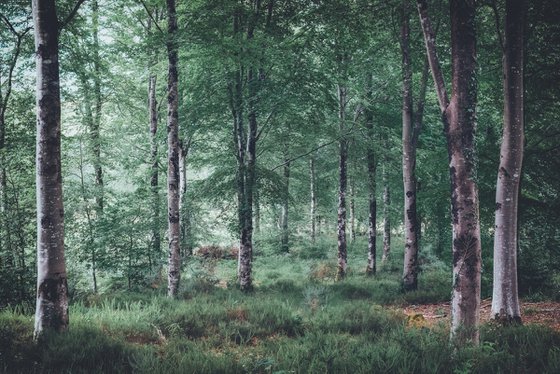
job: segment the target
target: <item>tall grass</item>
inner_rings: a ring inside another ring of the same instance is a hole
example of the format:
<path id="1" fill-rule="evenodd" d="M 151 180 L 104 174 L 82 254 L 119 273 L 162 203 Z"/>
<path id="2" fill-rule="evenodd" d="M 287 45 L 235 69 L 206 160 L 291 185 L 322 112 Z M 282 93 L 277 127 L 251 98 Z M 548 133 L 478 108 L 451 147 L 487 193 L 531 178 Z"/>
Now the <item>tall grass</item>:
<path id="1" fill-rule="evenodd" d="M 171 300 L 157 292 L 122 293 L 85 297 L 70 306 L 71 326 L 68 333 L 47 335 L 40 345 L 32 341 L 33 318 L 31 308 L 11 308 L 0 312 L 0 371 L 8 373 L 70 373 L 93 372 L 124 373 L 447 373 L 560 373 L 560 335 L 552 330 L 535 326 L 509 327 L 483 326 L 481 346 L 456 348 L 450 345 L 446 328 L 418 328 L 407 324 L 398 306 L 413 302 L 432 302 L 449 299 L 449 269 L 433 260 L 425 259 L 418 292 L 405 294 L 400 291 L 400 267 L 395 259 L 375 277 L 364 277 L 365 257 L 359 242 L 352 245 L 349 260 L 352 270 L 344 282 L 335 282 L 329 274 L 335 266 L 334 254 L 326 251 L 318 257 L 273 254 L 255 258 L 255 293 L 248 295 L 239 292 L 231 280 L 235 273 L 235 260 L 223 260 L 209 266 L 201 262 L 190 264 L 195 272 L 206 271 L 209 278 L 229 281 L 228 290 L 194 280 L 192 272 L 183 279 L 191 283 L 185 287 L 180 300 Z"/>

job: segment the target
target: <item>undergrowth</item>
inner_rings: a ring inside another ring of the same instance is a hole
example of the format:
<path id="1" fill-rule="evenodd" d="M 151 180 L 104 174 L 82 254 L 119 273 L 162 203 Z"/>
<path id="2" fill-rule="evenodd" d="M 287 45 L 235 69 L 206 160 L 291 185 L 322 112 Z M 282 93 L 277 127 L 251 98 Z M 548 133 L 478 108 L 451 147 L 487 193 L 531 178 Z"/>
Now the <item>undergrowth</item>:
<path id="1" fill-rule="evenodd" d="M 91 295 L 73 301 L 70 308 L 71 323 L 69 332 L 47 335 L 39 345 L 32 341 L 33 322 L 32 307 L 11 307 L 0 312 L 0 371 L 8 373 L 70 373 L 93 372 L 130 373 L 454 373 L 560 373 L 560 335 L 547 328 L 535 326 L 501 327 L 486 325 L 481 329 L 481 345 L 458 348 L 449 345 L 449 332 L 443 325 L 428 329 L 409 325 L 398 307 L 406 304 L 449 300 L 449 269 L 436 261 L 425 258 L 418 291 L 404 294 L 400 289 L 400 271 L 394 262 L 387 263 L 375 277 L 365 277 L 360 245 L 350 247 L 349 262 L 352 270 L 345 281 L 335 282 L 331 274 L 337 262 L 332 254 L 319 254 L 318 258 L 306 259 L 299 255 L 272 254 L 255 258 L 255 291 L 249 295 L 242 294 L 233 283 L 236 260 L 223 259 L 210 265 L 204 263 L 205 259 L 190 260 L 180 300 L 170 300 L 159 290 Z M 213 282 L 197 282 L 195 275 L 203 273 Z"/>

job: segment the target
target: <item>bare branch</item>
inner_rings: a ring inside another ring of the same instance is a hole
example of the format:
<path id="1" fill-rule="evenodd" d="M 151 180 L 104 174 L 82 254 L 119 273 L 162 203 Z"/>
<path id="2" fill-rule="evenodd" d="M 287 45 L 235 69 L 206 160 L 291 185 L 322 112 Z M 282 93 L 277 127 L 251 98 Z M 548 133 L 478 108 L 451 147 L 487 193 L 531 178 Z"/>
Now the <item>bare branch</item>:
<path id="1" fill-rule="evenodd" d="M 76 4 L 72 10 L 64 20 L 63 22 L 59 23 L 59 32 L 65 27 L 69 24 L 76 15 L 80 7 L 86 0 L 77 0 Z"/>
<path id="2" fill-rule="evenodd" d="M 140 2 L 143 6 L 151 20 L 153 21 L 156 27 L 160 32 L 161 34 L 165 34 L 163 30 L 160 27 L 157 21 L 153 16 L 152 14 L 143 0 L 140 0 Z"/>

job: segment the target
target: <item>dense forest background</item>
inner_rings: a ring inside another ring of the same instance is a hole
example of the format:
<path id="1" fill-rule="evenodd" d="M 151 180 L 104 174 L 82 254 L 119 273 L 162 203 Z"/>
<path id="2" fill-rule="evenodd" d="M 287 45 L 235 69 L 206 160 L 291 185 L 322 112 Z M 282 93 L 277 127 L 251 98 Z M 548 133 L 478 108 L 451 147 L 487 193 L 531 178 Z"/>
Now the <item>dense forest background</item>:
<path id="1" fill-rule="evenodd" d="M 436 302 L 450 300 L 452 257 L 448 154 L 436 93 L 430 76 L 426 87 L 423 122 L 416 149 L 417 205 L 419 223 L 419 290 L 407 295 L 400 293 L 404 251 L 402 151 L 402 1 L 307 1 L 293 0 L 264 2 L 256 13 L 252 1 L 177 1 L 178 88 L 181 191 L 181 299 L 220 288 L 236 288 L 240 222 L 238 130 L 256 120 L 253 204 L 253 285 L 263 290 L 293 286 L 299 275 L 290 280 L 290 267 L 319 282 L 333 283 L 337 277 L 337 216 L 341 143 L 347 150 L 348 293 L 361 298 L 359 285 L 368 265 L 368 230 L 373 171 L 373 196 L 376 203 L 377 260 L 373 270 L 386 276 L 381 287 L 391 291 L 385 302 Z M 87 0 L 59 33 L 65 241 L 69 296 L 73 303 L 96 303 L 102 295 L 123 291 L 164 294 L 167 287 L 168 231 L 167 210 L 167 20 L 164 2 L 157 0 Z M 519 294 L 528 301 L 560 300 L 560 6 L 555 0 L 528 0 L 525 41 L 525 147 L 519 199 L 518 266 Z M 36 294 L 35 75 L 31 6 L 28 1 L 10 0 L 0 2 L 0 176 L 0 309 L 17 305 L 33 309 Z M 476 8 L 477 70 L 478 92 L 476 141 L 482 253 L 482 299 L 491 297 L 495 203 L 504 107 L 502 60 L 504 2 L 479 1 Z M 441 65 L 448 82 L 451 75 L 449 6 L 446 1 L 431 1 L 430 7 Z M 421 95 L 426 56 L 421 26 L 411 3 L 410 52 L 413 97 Z M 297 290 L 308 303 L 326 298 L 324 289 L 315 284 Z M 56 1 L 60 20 L 72 14 L 76 1 Z"/>

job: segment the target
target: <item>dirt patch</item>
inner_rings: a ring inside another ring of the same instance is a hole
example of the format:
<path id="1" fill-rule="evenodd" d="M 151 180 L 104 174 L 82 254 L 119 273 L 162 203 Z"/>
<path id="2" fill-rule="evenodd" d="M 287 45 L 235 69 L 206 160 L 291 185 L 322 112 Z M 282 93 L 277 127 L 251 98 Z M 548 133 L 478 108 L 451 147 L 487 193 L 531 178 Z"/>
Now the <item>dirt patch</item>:
<path id="1" fill-rule="evenodd" d="M 546 326 L 560 332 L 560 302 L 525 302 L 521 301 L 521 317 L 524 324 L 537 324 Z M 447 326 L 450 322 L 450 302 L 419 305 L 410 305 L 402 309 L 403 313 L 408 316 L 409 325 L 413 325 L 418 327 L 423 326 L 429 327 L 444 322 Z M 481 302 L 481 322 L 484 323 L 489 321 L 491 317 L 491 299 L 486 299 Z"/>

